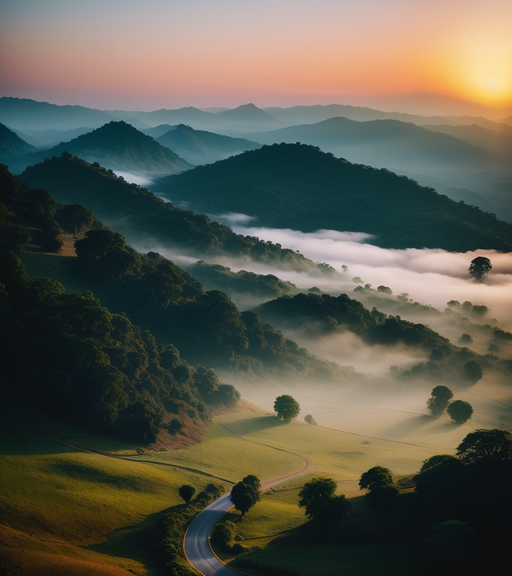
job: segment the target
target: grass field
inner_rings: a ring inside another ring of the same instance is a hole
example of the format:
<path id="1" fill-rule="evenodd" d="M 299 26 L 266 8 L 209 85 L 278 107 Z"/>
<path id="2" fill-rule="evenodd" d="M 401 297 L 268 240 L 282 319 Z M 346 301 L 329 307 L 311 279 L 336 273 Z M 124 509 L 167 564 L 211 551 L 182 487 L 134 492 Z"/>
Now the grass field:
<path id="1" fill-rule="evenodd" d="M 128 568 L 137 574 L 145 574 L 149 565 L 148 553 L 135 537 L 164 511 L 184 504 L 178 494 L 178 488 L 185 483 L 195 486 L 197 491 L 202 490 L 209 481 L 206 477 L 173 468 L 133 462 L 77 451 L 60 445 L 43 435 L 40 431 L 3 418 L 0 441 L 0 519 L 1 524 L 0 555 L 9 566 L 9 574 L 63 574 L 128 574 Z M 132 452 L 132 447 L 113 442 L 111 449 Z M 80 433 L 82 441 L 87 441 L 87 434 Z M 103 447 L 108 445 L 108 440 L 104 440 Z M 73 427 L 65 426 L 71 433 Z"/>

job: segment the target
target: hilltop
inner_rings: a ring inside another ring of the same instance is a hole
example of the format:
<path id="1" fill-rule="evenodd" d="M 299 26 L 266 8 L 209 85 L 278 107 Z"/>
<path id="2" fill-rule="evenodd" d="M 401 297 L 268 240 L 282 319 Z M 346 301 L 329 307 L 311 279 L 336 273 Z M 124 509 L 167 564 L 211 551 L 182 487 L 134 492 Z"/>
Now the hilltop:
<path id="1" fill-rule="evenodd" d="M 174 151 L 189 162 L 196 165 L 211 163 L 245 151 L 259 148 L 262 145 L 246 139 L 229 137 L 206 131 L 196 130 L 183 124 L 180 124 L 161 135 L 154 136 L 156 141 Z"/>
<path id="2" fill-rule="evenodd" d="M 92 162 L 97 162 L 113 170 L 124 170 L 145 173 L 153 173 L 168 174 L 190 169 L 191 165 L 170 150 L 124 121 L 112 121 L 95 130 L 79 136 L 68 142 L 63 142 L 51 148 L 16 158 L 9 163 L 10 170 L 15 173 L 21 172 L 28 166 L 33 165 L 53 156 L 60 156 L 63 152 L 67 152 L 78 155 Z"/>
<path id="3" fill-rule="evenodd" d="M 481 248 L 510 251 L 512 247 L 512 225 L 498 220 L 495 216 L 463 202 L 456 202 L 430 188 L 420 186 L 417 182 L 389 171 L 351 163 L 322 152 L 316 147 L 297 144 L 282 144 L 269 146 L 181 174 L 160 179 L 151 188 L 154 192 L 177 201 L 187 201 L 194 209 L 216 213 L 231 211 L 256 217 L 256 225 L 299 230 L 309 232 L 324 229 L 343 231 L 364 232 L 375 236 L 367 241 L 385 248 L 441 248 L 451 251 L 466 251 Z"/>

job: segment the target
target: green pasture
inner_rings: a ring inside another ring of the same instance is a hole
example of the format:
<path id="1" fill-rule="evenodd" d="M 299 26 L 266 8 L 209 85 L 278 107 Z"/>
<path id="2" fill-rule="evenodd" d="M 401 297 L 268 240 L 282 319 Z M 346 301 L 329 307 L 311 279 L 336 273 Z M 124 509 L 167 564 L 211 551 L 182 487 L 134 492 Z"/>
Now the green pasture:
<path id="1" fill-rule="evenodd" d="M 0 525 L 6 554 L 16 554 L 21 543 L 24 553 L 18 562 L 28 562 L 32 556 L 34 565 L 48 562 L 55 574 L 96 574 L 91 565 L 112 564 L 133 570 L 138 574 L 145 574 L 145 566 L 151 561 L 138 536 L 164 512 L 185 505 L 178 494 L 179 487 L 186 483 L 201 491 L 211 480 L 207 477 L 170 467 L 128 461 L 80 451 L 60 445 L 29 423 L 25 427 L 4 417 L 0 433 Z M 82 444 L 100 446 L 96 437 L 88 444 L 87 433 L 78 433 Z M 52 433 L 67 431 L 69 436 L 73 436 L 73 426 L 52 427 Z M 118 451 L 123 445 L 114 441 L 110 448 Z M 100 574 L 111 574 L 104 566 L 98 569 Z M 110 441 L 104 438 L 101 448 L 107 448 Z M 80 567 L 84 561 L 89 568 Z"/>
<path id="2" fill-rule="evenodd" d="M 337 480 L 344 493 L 353 493 L 358 491 L 357 483 L 361 474 L 372 466 L 379 465 L 388 467 L 396 474 L 407 474 L 417 472 L 424 460 L 439 452 L 433 449 L 397 441 L 369 439 L 362 436 L 294 422 L 287 424 L 271 415 L 239 411 L 216 417 L 201 444 L 186 449 L 152 453 L 152 459 L 204 471 L 219 477 L 236 482 L 247 474 L 256 474 L 263 482 L 279 476 L 288 474 L 301 468 L 303 464 L 297 453 L 308 459 L 310 466 L 305 478 L 312 475 L 327 475 Z"/>

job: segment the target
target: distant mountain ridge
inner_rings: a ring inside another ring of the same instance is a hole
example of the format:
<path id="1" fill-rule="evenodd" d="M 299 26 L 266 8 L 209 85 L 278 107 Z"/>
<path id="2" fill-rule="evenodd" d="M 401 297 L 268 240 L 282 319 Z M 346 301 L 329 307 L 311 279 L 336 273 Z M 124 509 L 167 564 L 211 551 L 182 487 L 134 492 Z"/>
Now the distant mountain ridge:
<path id="1" fill-rule="evenodd" d="M 123 121 L 111 121 L 100 128 L 46 150 L 40 151 L 18 158 L 9 165 L 10 169 L 15 173 L 21 172 L 28 166 L 33 165 L 53 156 L 59 156 L 65 151 L 79 156 L 91 162 L 97 162 L 108 168 L 115 170 L 125 170 L 135 172 L 169 174 L 189 169 L 193 167 L 169 149 L 161 145 L 152 138 L 142 133 L 129 124 Z"/>
<path id="2" fill-rule="evenodd" d="M 186 201 L 195 209 L 209 213 L 236 212 L 255 217 L 254 225 L 294 229 L 309 233 L 323 228 L 344 231 L 364 232 L 376 236 L 368 242 L 387 248 L 441 248 L 452 251 L 466 251 L 481 248 L 510 251 L 512 247 L 512 225 L 497 220 L 495 216 L 463 203 L 457 203 L 429 188 L 422 187 L 414 181 L 386 170 L 351 163 L 322 152 L 316 147 L 297 144 L 275 144 L 178 175 L 163 178 L 150 187 L 154 192 L 175 202 Z"/>
<path id="3" fill-rule="evenodd" d="M 44 102 L 38 102 L 33 100 L 8 97 L 1 97 L 0 102 L 0 122 L 20 130 L 33 129 L 41 130 L 50 129 L 66 130 L 85 125 L 96 128 L 116 118 L 103 111 L 81 106 L 61 106 Z"/>
<path id="4" fill-rule="evenodd" d="M 229 137 L 206 131 L 196 130 L 186 125 L 180 124 L 162 135 L 155 137 L 156 141 L 174 151 L 189 162 L 196 165 L 210 163 L 227 158 L 231 155 L 241 153 L 245 151 L 260 148 L 261 144 L 246 139 Z"/>

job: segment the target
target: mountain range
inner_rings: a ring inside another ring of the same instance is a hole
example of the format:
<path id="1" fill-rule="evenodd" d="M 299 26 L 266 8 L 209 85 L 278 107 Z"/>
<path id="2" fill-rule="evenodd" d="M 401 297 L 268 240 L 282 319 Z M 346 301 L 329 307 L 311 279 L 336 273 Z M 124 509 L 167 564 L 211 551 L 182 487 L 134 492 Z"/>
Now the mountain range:
<path id="1" fill-rule="evenodd" d="M 378 169 L 352 163 L 323 152 L 316 147 L 298 144 L 275 144 L 225 160 L 176 175 L 163 178 L 150 187 L 152 191 L 175 202 L 186 201 L 193 209 L 215 214 L 232 211 L 256 218 L 254 225 L 299 230 L 307 233 L 326 228 L 341 231 L 365 232 L 375 236 L 367 241 L 386 248 L 441 248 L 452 251 L 464 251 L 484 248 L 508 251 L 512 248 L 512 225 L 497 220 L 495 216 L 463 203 L 456 202 L 430 188 L 423 187 L 413 180 L 397 175 L 386 169 Z"/>
<path id="2" fill-rule="evenodd" d="M 103 126 L 68 142 L 64 142 L 51 148 L 12 158 L 8 165 L 12 172 L 17 173 L 22 171 L 28 166 L 33 165 L 53 156 L 60 156 L 64 151 L 74 154 L 91 162 L 97 162 L 110 169 L 117 170 L 125 170 L 135 172 L 168 174 L 190 169 L 191 165 L 167 148 L 161 145 L 149 136 L 143 134 L 137 129 L 123 121 L 111 121 Z"/>
<path id="3" fill-rule="evenodd" d="M 510 161 L 512 146 L 512 128 L 505 119 L 500 123 L 481 117 L 459 116 L 428 116 L 385 112 L 368 108 L 339 105 L 259 109 L 251 103 L 234 109 L 201 109 L 190 107 L 173 110 L 163 109 L 150 112 L 113 110 L 103 111 L 71 106 L 61 106 L 14 98 L 0 98 L 0 121 L 34 145 L 47 145 L 56 139 L 66 141 L 72 135 L 62 128 L 78 130 L 82 133 L 97 127 L 99 122 L 123 121 L 158 139 L 171 130 L 177 132 L 166 137 L 165 144 L 191 164 L 211 163 L 248 149 L 256 148 L 258 144 L 297 142 L 319 146 L 323 150 L 357 163 L 386 168 L 414 179 L 423 185 L 433 187 L 457 201 L 463 200 L 512 222 L 512 170 Z M 126 154 L 121 163 L 106 150 L 95 158 L 79 148 L 73 153 L 111 168 L 130 172 L 169 173 L 176 171 L 176 167 L 160 161 L 155 167 L 145 154 Z M 43 155 L 25 159 L 25 165 L 8 162 L 12 170 L 17 171 L 54 153 L 59 154 L 64 150 L 72 151 L 69 143 L 63 148 L 59 146 Z M 222 141 L 219 136 L 229 136 L 249 140 L 252 144 Z"/>

